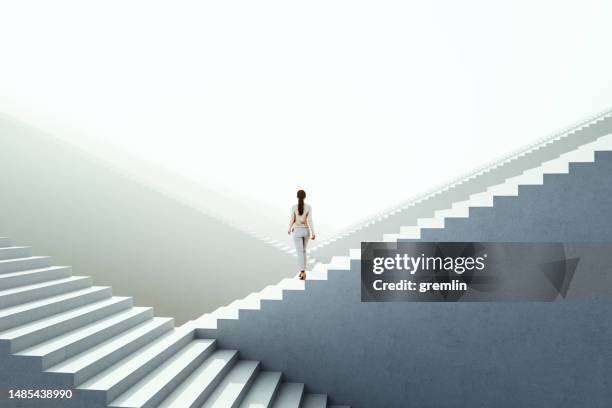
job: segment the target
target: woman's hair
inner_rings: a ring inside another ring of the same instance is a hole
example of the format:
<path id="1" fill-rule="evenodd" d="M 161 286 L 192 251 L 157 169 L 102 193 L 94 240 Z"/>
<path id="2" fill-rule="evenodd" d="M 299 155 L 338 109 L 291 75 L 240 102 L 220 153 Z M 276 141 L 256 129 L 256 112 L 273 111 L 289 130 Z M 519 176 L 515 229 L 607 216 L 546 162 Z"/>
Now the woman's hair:
<path id="1" fill-rule="evenodd" d="M 303 214 L 304 208 L 304 200 L 306 196 L 306 195 L 305 191 L 301 190 L 300 189 L 297 193 L 298 203 L 298 214 L 301 215 Z"/>

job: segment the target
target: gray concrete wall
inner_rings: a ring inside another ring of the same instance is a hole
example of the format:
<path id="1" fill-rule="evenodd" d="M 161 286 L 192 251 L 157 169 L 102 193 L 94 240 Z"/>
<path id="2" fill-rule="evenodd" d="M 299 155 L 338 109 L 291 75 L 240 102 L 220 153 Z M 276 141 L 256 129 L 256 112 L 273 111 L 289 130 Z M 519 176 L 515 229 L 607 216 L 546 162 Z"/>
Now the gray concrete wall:
<path id="1" fill-rule="evenodd" d="M 45 134 L 1 116 L 0 125 L 0 236 L 10 236 L 16 245 L 32 245 L 36 255 L 52 255 L 55 264 L 71 265 L 75 275 L 93 275 L 95 284 L 112 286 L 115 294 L 134 297 L 137 305 L 154 307 L 157 315 L 175 317 L 178 324 L 184 322 L 296 273 L 296 259 L 218 220 L 138 182 L 104 165 L 98 160 Z"/>
<path id="2" fill-rule="evenodd" d="M 287 291 L 283 301 L 264 301 L 260 311 L 242 311 L 238 321 L 220 321 L 218 330 L 205 333 L 218 339 L 221 346 L 240 349 L 242 357 L 260 359 L 266 369 L 282 370 L 288 380 L 306 382 L 312 391 L 327 391 L 335 402 L 341 401 L 354 407 L 419 408 L 483 407 L 604 408 L 612 402 L 612 348 L 609 343 L 612 333 L 612 304 L 571 302 L 539 303 L 360 303 L 359 263 L 355 261 L 350 272 L 331 271 L 329 281 L 307 281 L 307 291 Z M 523 187 L 519 197 L 496 199 L 496 207 L 474 210 L 471 219 L 451 221 L 448 229 L 425 231 L 423 241 L 534 241 L 601 242 L 612 241 L 612 153 L 597 153 L 597 163 L 572 165 L 570 175 L 547 175 L 544 187 Z M 603 290 L 612 291 L 611 281 L 598 270 Z"/>

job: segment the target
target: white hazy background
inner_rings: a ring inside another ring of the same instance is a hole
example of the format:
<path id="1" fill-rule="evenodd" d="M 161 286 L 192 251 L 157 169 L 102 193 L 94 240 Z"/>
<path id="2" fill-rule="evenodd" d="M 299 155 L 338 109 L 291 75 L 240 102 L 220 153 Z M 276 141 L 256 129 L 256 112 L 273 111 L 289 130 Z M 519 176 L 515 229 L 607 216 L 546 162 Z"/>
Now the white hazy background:
<path id="1" fill-rule="evenodd" d="M 103 1 L 26 1 L 0 2 L 0 110 L 91 150 L 101 143 L 126 151 L 218 191 L 262 204 L 284 233 L 297 188 L 306 189 L 324 238 L 371 214 L 423 192 L 598 111 L 612 106 L 612 1 L 330 1 L 225 1 L 211 2 Z"/>

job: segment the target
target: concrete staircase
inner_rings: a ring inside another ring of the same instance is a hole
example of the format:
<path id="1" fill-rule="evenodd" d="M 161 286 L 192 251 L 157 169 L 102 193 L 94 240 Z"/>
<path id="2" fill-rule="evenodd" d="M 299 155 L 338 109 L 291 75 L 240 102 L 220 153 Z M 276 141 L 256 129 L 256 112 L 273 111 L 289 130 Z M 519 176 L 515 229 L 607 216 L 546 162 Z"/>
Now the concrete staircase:
<path id="1" fill-rule="evenodd" d="M 246 358 L 256 356 L 272 368 L 281 370 L 289 378 L 302 377 L 315 389 L 332 384 L 334 397 L 358 407 L 382 406 L 399 408 L 429 406 L 478 406 L 604 407 L 612 400 L 612 385 L 607 374 L 612 373 L 612 355 L 608 342 L 612 329 L 609 319 L 612 308 L 608 301 L 597 303 L 575 302 L 570 292 L 566 299 L 553 303 L 360 303 L 360 249 L 354 248 L 345 256 L 336 256 L 328 263 L 316 263 L 306 282 L 288 279 L 252 294 L 195 321 L 198 337 L 213 337 L 227 346 L 239 348 Z M 418 218 L 416 225 L 395 226 L 396 232 L 379 237 L 389 241 L 477 241 L 612 242 L 612 134 L 579 146 L 522 174 L 455 203 L 431 217 Z M 608 267 L 594 266 L 584 259 L 573 290 L 586 291 L 595 298 L 608 299 L 612 286 Z"/>
<path id="2" fill-rule="evenodd" d="M 467 200 L 461 200 L 451 204 L 449 208 L 435 211 L 432 217 L 417 218 L 413 225 L 402 226 L 400 219 L 394 219 L 397 224 L 393 227 L 398 233 L 390 233 L 391 229 L 376 236 L 368 236 L 366 240 L 375 241 L 380 240 L 389 242 L 417 240 L 421 238 L 421 231 L 425 229 L 431 230 L 444 229 L 446 220 L 467 219 L 475 208 L 485 208 L 493 206 L 497 197 L 518 197 L 521 186 L 542 186 L 546 176 L 568 174 L 571 164 L 582 163 L 593 163 L 595 158 L 595 152 L 612 150 L 612 133 L 586 143 L 571 151 L 564 153 L 553 159 L 543 162 L 540 166 L 525 171 L 520 175 L 508 178 L 502 183 L 488 187 L 485 191 L 470 195 Z M 269 285 L 261 291 L 253 293 L 242 299 L 237 300 L 197 319 L 196 324 L 201 333 L 210 333 L 208 329 L 215 329 L 219 319 L 238 319 L 240 315 L 240 310 L 260 310 L 262 301 L 283 300 L 283 292 L 306 289 L 304 281 L 287 278 L 274 285 Z M 316 262 L 308 274 L 308 280 L 326 280 L 328 271 L 332 270 L 339 271 L 349 271 L 351 260 L 359 260 L 360 254 L 360 240 L 353 248 L 347 250 L 345 256 L 333 256 L 329 262 Z"/>
<path id="3" fill-rule="evenodd" d="M 111 287 L 94 286 L 91 277 L 72 275 L 71 267 L 51 265 L 49 256 L 32 256 L 30 247 L 12 246 L 9 238 L 0 238 L 0 360 L 2 369 L 0 389 L 71 389 L 74 395 L 68 400 L 27 400 L 28 406 L 95 407 L 265 407 L 294 408 L 329 407 L 326 394 L 308 393 L 303 383 L 283 382 L 281 372 L 263 370 L 261 362 L 240 359 L 238 350 L 221 349 L 214 339 L 195 338 L 195 325 L 189 323 L 175 328 L 173 319 L 154 316 L 152 308 L 134 306 L 132 298 L 112 295 Z M 14 403 L 18 401 L 3 399 L 2 403 Z"/>

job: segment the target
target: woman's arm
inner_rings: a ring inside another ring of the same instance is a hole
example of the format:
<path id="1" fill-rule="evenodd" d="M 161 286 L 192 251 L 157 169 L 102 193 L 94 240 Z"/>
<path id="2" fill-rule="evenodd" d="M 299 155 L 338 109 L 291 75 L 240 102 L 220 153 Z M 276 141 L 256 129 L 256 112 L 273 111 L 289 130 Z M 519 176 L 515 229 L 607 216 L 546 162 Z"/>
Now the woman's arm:
<path id="1" fill-rule="evenodd" d="M 295 222 L 295 212 L 292 207 L 290 222 L 288 229 L 288 234 L 291 234 L 292 230 L 292 227 Z"/>
<path id="2" fill-rule="evenodd" d="M 312 207 L 310 207 L 308 212 L 307 219 L 307 223 L 309 227 L 311 235 L 311 239 L 315 240 L 315 233 L 314 226 L 312 218 Z"/>

